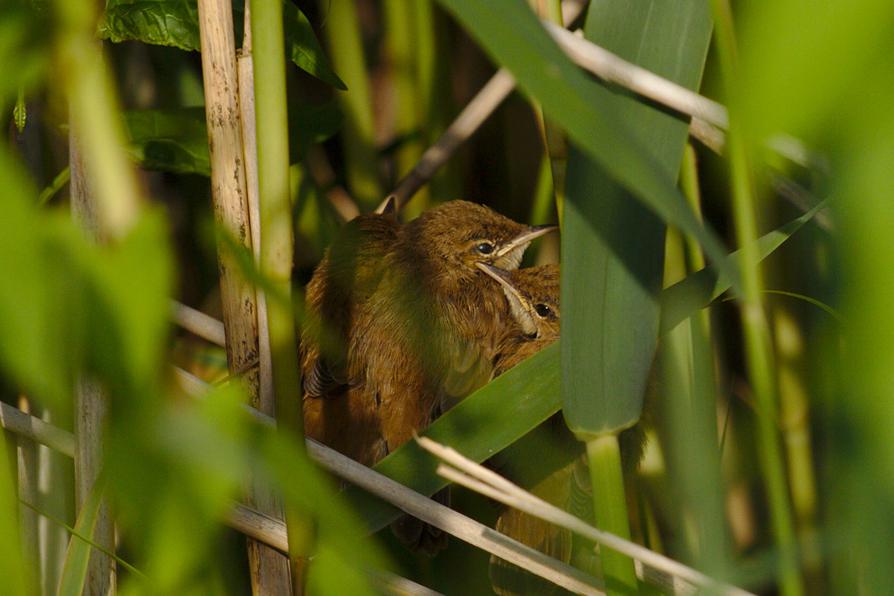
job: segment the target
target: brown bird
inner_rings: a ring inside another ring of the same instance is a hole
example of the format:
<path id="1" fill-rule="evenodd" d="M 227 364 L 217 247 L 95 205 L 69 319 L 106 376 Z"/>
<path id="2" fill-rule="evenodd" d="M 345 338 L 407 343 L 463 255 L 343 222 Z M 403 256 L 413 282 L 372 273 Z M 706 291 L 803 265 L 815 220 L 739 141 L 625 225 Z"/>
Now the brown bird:
<path id="1" fill-rule="evenodd" d="M 504 292 L 511 316 L 502 333 L 494 361 L 493 377 L 498 376 L 552 343 L 560 336 L 560 270 L 556 264 L 507 272 L 488 265 L 480 265 L 481 269 L 496 281 Z M 511 448 L 512 452 L 496 464 L 504 475 L 511 476 L 514 481 L 529 488 L 530 492 L 559 507 L 567 507 L 570 496 L 572 470 L 579 450 L 573 441 L 563 449 L 557 449 L 556 434 L 560 440 L 570 436 L 560 419 L 554 418 L 547 423 L 543 433 L 528 436 Z M 570 532 L 512 508 L 505 508 L 500 512 L 495 525 L 496 530 L 552 557 L 567 562 L 571 559 L 572 539 Z M 556 586 L 496 557 L 490 557 L 489 575 L 495 592 L 501 595 L 556 593 Z M 546 465 L 528 466 L 523 464 L 537 462 L 542 464 L 545 456 L 552 453 L 566 455 L 568 446 L 576 454 L 569 461 L 549 461 Z M 542 469 L 553 470 L 544 474 Z"/>
<path id="2" fill-rule="evenodd" d="M 306 289 L 310 321 L 302 333 L 302 365 L 305 381 L 305 433 L 370 466 L 425 428 L 438 414 L 488 380 L 499 334 L 507 315 L 503 293 L 476 265 L 483 262 L 515 270 L 531 240 L 551 230 L 553 226 L 524 226 L 479 205 L 463 201 L 452 201 L 430 210 L 402 227 L 387 216 L 366 215 L 346 232 L 350 247 L 332 246 Z M 426 535 L 420 524 L 411 524 L 398 538 L 425 547 Z"/>
<path id="3" fill-rule="evenodd" d="M 592 502 L 587 465 L 581 447 L 568 430 L 558 414 L 509 449 L 513 452 L 500 459 L 500 471 L 545 501 L 587 519 L 592 517 Z M 479 267 L 502 286 L 512 317 L 501 336 L 494 362 L 493 377 L 498 376 L 557 340 L 560 335 L 560 270 L 556 264 L 507 272 L 483 263 Z M 554 558 L 568 562 L 572 553 L 572 536 L 570 532 L 512 508 L 506 508 L 499 514 L 495 526 L 496 530 Z M 560 590 L 554 585 L 496 557 L 491 557 L 489 573 L 494 591 L 502 596 L 521 594 L 551 594 Z M 645 438 L 641 423 L 620 434 L 622 458 L 626 471 L 634 470 L 642 457 Z"/>

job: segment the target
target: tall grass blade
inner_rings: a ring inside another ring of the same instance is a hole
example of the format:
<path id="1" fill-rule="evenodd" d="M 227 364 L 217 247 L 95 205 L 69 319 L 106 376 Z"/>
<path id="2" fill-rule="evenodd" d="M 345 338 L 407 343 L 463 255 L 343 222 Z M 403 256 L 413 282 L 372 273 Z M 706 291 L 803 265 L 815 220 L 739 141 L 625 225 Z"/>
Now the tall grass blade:
<path id="1" fill-rule="evenodd" d="M 90 542 L 93 538 L 93 534 L 98 520 L 102 497 L 104 483 L 97 481 L 89 493 L 79 513 L 75 526 L 75 532 L 72 536 L 67 549 L 58 591 L 59 596 L 80 596 L 84 588 L 93 547 Z M 83 536 L 86 540 L 79 538 Z"/>

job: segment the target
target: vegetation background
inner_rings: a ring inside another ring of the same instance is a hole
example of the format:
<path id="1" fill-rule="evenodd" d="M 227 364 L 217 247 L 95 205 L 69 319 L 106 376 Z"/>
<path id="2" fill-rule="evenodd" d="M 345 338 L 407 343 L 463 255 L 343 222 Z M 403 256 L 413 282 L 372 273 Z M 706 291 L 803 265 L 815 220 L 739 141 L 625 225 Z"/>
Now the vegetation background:
<path id="1" fill-rule="evenodd" d="M 301 319 L 301 290 L 345 217 L 372 210 L 405 176 L 499 67 L 509 69 L 519 86 L 406 206 L 404 218 L 454 197 L 481 202 L 519 221 L 561 223 L 562 235 L 529 250 L 527 264 L 562 260 L 562 343 L 484 388 L 439 421 L 429 434 L 479 461 L 518 442 L 559 409 L 581 443 L 562 455 L 588 452 L 596 524 L 758 594 L 887 593 L 894 584 L 894 451 L 890 447 L 894 417 L 894 313 L 892 165 L 894 161 L 894 4 L 883 0 L 836 1 L 593 0 L 576 25 L 587 39 L 726 106 L 706 136 L 681 113 L 582 71 L 559 49 L 537 17 L 559 22 L 558 1 L 491 0 L 252 0 L 262 243 L 294 235 L 293 262 L 272 260 L 266 243 L 257 264 L 234 229 L 215 225 L 205 104 L 212 101 L 202 71 L 200 12 L 191 0 L 8 0 L 0 6 L 0 186 L 2 193 L 0 247 L 0 389 L 6 458 L 0 458 L 0 573 L 7 593 L 95 593 L 117 528 L 117 590 L 129 593 L 245 593 L 253 588 L 243 536 L 224 526 L 250 475 L 282 495 L 294 554 L 315 553 L 307 576 L 311 592 L 345 594 L 384 589 L 370 569 L 386 569 L 444 593 L 489 593 L 488 555 L 458 540 L 431 561 L 405 552 L 381 528 L 394 511 L 326 476 L 309 460 L 288 410 L 296 405 L 293 324 Z M 246 393 L 223 348 L 172 324 L 171 299 L 233 324 L 220 293 L 219 260 L 266 292 L 278 417 L 289 430 L 276 433 L 244 416 Z M 409 444 L 376 468 L 424 494 L 443 486 L 431 457 Z M 621 481 L 617 435 L 641 419 L 645 403 L 649 443 L 643 465 Z M 630 559 L 607 554 L 602 565 L 612 592 L 637 591 Z M 490 525 L 499 511 L 491 500 L 456 489 L 454 507 Z M 246 6 L 232 2 L 236 47 L 244 42 Z M 204 380 L 206 399 L 191 399 L 183 380 Z M 11 406 L 42 419 L 63 433 L 18 416 Z"/>

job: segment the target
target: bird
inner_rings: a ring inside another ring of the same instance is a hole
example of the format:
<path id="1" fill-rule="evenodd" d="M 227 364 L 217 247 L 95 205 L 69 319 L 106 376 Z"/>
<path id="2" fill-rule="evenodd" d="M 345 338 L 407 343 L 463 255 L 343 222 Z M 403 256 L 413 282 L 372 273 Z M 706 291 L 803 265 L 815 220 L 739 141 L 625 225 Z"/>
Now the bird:
<path id="1" fill-rule="evenodd" d="M 529 488 L 529 492 L 554 505 L 585 519 L 592 519 L 592 499 L 587 462 L 580 442 L 570 433 L 559 414 L 510 448 L 511 453 L 492 459 L 490 464 L 516 483 Z M 560 338 L 560 267 L 554 264 L 511 271 L 505 271 L 487 264 L 478 267 L 500 285 L 504 292 L 511 317 L 500 338 L 493 365 L 493 378 L 497 377 Z M 572 556 L 573 538 L 570 532 L 513 508 L 503 508 L 495 521 L 496 530 L 567 564 Z M 490 557 L 489 574 L 494 591 L 501 596 L 556 593 L 556 586 L 496 557 Z M 635 469 L 641 459 L 645 440 L 642 424 L 638 424 L 620 434 L 622 459 L 626 472 Z"/>
<path id="2" fill-rule="evenodd" d="M 457 200 L 430 209 L 404 225 L 388 214 L 360 216 L 328 250 L 307 287 L 307 323 L 302 330 L 302 356 L 305 433 L 366 465 L 373 465 L 429 425 L 432 420 L 489 379 L 498 338 L 508 316 L 502 291 L 476 266 L 483 263 L 516 270 L 529 243 L 556 226 L 529 226 L 513 221 L 480 204 Z M 420 521 L 395 530 L 400 540 L 425 552 L 438 550 L 443 542 L 439 536 L 429 539 Z"/>

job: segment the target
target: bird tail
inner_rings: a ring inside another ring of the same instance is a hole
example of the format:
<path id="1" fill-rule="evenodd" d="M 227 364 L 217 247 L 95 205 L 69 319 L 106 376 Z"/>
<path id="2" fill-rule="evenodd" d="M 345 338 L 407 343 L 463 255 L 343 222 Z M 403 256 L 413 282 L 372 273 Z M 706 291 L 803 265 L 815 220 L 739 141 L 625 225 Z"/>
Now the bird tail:
<path id="1" fill-rule="evenodd" d="M 409 515 L 403 515 L 391 524 L 392 532 L 400 542 L 414 552 L 421 553 L 429 556 L 433 556 L 445 549 L 448 545 L 449 535 L 440 529 Z M 446 506 L 450 506 L 450 493 L 448 487 L 433 495 L 432 499 Z"/>
<path id="2" fill-rule="evenodd" d="M 497 531 L 551 557 L 566 563 L 570 561 L 572 553 L 572 535 L 570 531 L 515 509 L 507 508 L 501 512 L 494 527 Z M 563 594 L 568 593 L 549 582 L 497 557 L 490 556 L 489 575 L 494 592 L 502 596 L 512 596 L 530 594 Z M 550 503 L 562 508 L 567 508 L 570 494 L 574 461 L 548 475 L 531 489 L 532 493 Z"/>

